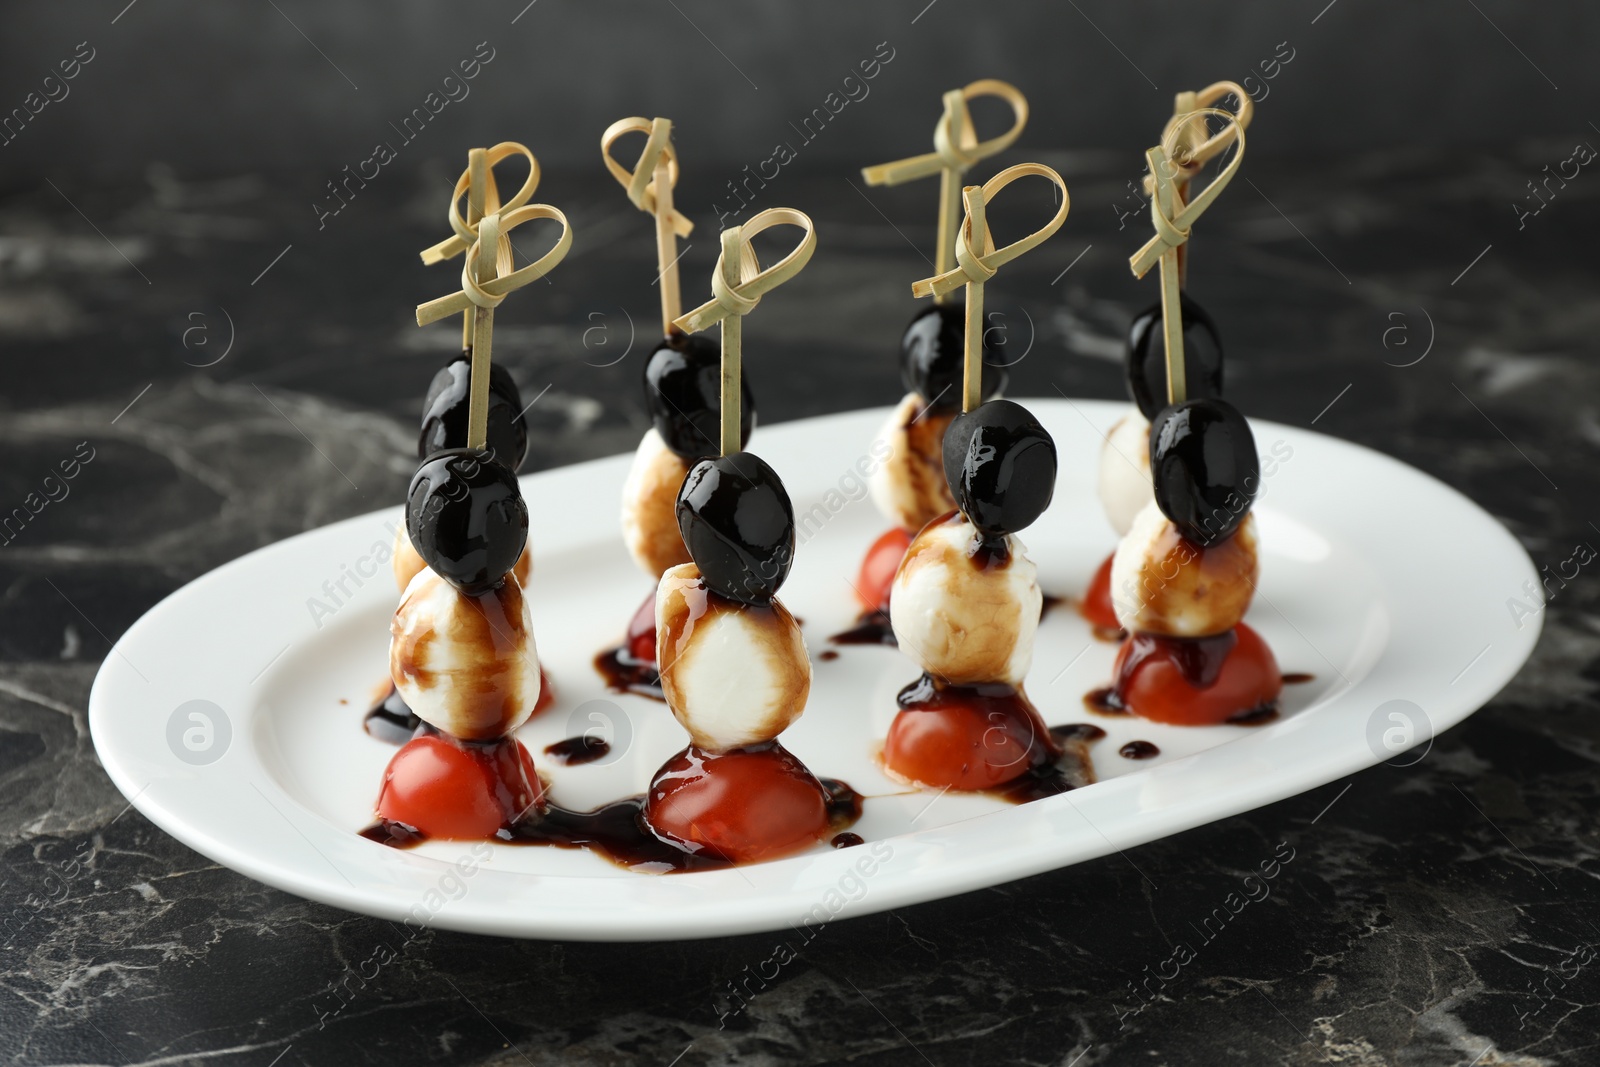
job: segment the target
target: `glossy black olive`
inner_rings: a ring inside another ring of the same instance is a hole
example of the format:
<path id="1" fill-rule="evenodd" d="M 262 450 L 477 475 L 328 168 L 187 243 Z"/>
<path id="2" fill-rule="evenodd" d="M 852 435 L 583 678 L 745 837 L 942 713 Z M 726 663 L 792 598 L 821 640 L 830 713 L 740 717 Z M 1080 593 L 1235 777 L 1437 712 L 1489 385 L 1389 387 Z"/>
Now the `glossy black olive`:
<path id="1" fill-rule="evenodd" d="M 437 451 L 466 448 L 469 411 L 470 354 L 465 352 L 453 359 L 436 373 L 427 391 L 418 445 L 418 459 L 425 459 Z M 520 469 L 527 451 L 527 429 L 520 392 L 509 372 L 499 364 L 491 364 L 486 444 L 491 452 L 514 471 Z"/>
<path id="2" fill-rule="evenodd" d="M 679 492 L 676 510 L 680 533 L 708 588 L 724 596 L 746 604 L 768 603 L 785 580 L 792 565 L 795 548 L 795 521 L 791 501 L 778 475 L 763 460 L 748 451 L 702 460 L 691 468 Z"/>
<path id="3" fill-rule="evenodd" d="M 1199 398 L 1166 407 L 1152 420 L 1150 441 L 1153 488 L 1157 505 L 1187 539 L 1206 547 L 1230 536 L 1245 518 L 1260 487 L 1260 465 L 1253 434 L 1244 416 L 1228 403 L 1218 398 Z"/>
<path id="4" fill-rule="evenodd" d="M 1057 470 L 1057 455 L 1052 437 L 1026 408 L 1008 400 L 993 400 L 955 418 L 945 432 L 943 447 L 943 469 L 955 500 L 966 518 L 985 535 L 995 537 L 1018 532 L 1037 520 L 1052 500 Z"/>
<path id="5" fill-rule="evenodd" d="M 1136 316 L 1129 328 L 1125 365 L 1126 381 L 1130 397 L 1148 420 L 1167 405 L 1167 380 L 1161 306 L 1159 301 Z M 1187 398 L 1217 397 L 1222 395 L 1223 377 L 1223 356 L 1220 340 L 1212 317 L 1185 293 L 1180 300 L 1183 326 Z"/>
<path id="6" fill-rule="evenodd" d="M 407 498 L 407 531 L 416 550 L 430 568 L 465 593 L 476 594 L 497 587 L 519 559 L 527 541 L 528 513 L 513 470 L 484 452 L 458 449 L 436 453 L 423 462 L 412 479 Z"/>
<path id="7" fill-rule="evenodd" d="M 901 341 L 901 370 L 903 383 L 908 390 L 919 394 L 934 411 L 958 411 L 962 405 L 965 341 L 965 307 L 962 302 L 933 304 L 923 309 L 907 326 Z M 988 342 L 986 333 L 983 348 L 983 399 L 991 398 L 1004 390 L 1009 374 L 1001 362 L 1001 357 Z"/>
<path id="8" fill-rule="evenodd" d="M 670 449 L 690 462 L 717 455 L 720 450 L 720 341 L 708 334 L 675 335 L 661 341 L 645 363 L 645 400 L 655 428 Z M 747 443 L 756 422 L 756 406 L 745 375 L 741 378 L 741 447 Z"/>

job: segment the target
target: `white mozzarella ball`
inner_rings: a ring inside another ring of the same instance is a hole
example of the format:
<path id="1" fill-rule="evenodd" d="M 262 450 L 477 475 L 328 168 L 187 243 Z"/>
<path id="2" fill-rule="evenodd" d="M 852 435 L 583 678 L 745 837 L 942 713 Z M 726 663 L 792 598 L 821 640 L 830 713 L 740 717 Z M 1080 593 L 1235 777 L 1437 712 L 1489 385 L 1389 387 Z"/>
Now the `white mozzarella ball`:
<path id="1" fill-rule="evenodd" d="M 902 528 L 914 531 L 955 508 L 943 470 L 942 445 L 945 430 L 954 417 L 953 412 L 932 412 L 923 414 L 924 402 L 915 392 L 906 395 L 879 431 L 872 454 L 886 456 L 869 477 L 869 490 L 876 506 L 885 517 Z"/>
<path id="2" fill-rule="evenodd" d="M 935 676 L 956 685 L 988 682 L 1021 683 L 1031 664 L 1034 637 L 1043 605 L 1035 567 L 1018 538 L 1006 536 L 1007 562 L 983 566 L 968 553 L 978 531 L 960 516 L 924 529 L 911 544 L 893 582 L 890 607 L 891 622 L 901 650 Z"/>
<path id="3" fill-rule="evenodd" d="M 811 668 L 800 626 L 776 598 L 767 607 L 742 604 L 708 593 L 693 562 L 669 569 L 660 581 L 657 598 L 657 654 L 666 701 L 697 747 L 715 752 L 772 740 L 801 715 L 809 695 Z"/>
<path id="4" fill-rule="evenodd" d="M 1153 501 L 1140 511 L 1114 554 L 1111 575 L 1111 597 L 1120 626 L 1130 631 L 1181 637 L 1197 637 L 1224 633 L 1241 622 L 1252 600 L 1259 577 L 1258 540 L 1254 515 L 1247 515 L 1235 533 L 1208 548 L 1187 540 Z"/>
<path id="5" fill-rule="evenodd" d="M 1101 449 L 1099 464 L 1098 493 L 1108 519 L 1114 530 L 1120 535 L 1126 534 L 1140 510 L 1154 499 L 1151 478 L 1149 448 L 1150 424 L 1136 408 L 1112 427 Z"/>
<path id="6" fill-rule="evenodd" d="M 688 472 L 688 464 L 668 447 L 655 429 L 651 427 L 642 438 L 623 488 L 621 520 L 625 543 L 636 564 L 654 579 L 670 568 L 689 561 L 690 556 L 683 543 L 676 519 L 677 495 Z"/>
<path id="7" fill-rule="evenodd" d="M 390 672 L 399 694 L 420 718 L 448 734 L 467 740 L 488 740 L 507 735 L 526 721 L 536 707 L 541 688 L 540 670 L 528 606 L 519 583 L 509 577 L 496 589 L 476 597 L 463 594 L 426 567 L 408 585 L 391 622 Z"/>

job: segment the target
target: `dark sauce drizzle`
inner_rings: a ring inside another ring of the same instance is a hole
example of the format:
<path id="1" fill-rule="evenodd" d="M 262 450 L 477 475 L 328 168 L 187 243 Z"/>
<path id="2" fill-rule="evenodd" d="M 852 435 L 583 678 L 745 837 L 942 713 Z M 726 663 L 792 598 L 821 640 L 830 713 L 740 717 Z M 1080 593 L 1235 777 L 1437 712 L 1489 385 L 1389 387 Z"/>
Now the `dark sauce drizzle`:
<path id="1" fill-rule="evenodd" d="M 840 645 L 883 645 L 897 648 L 897 642 L 887 612 L 875 609 L 861 613 L 855 627 L 831 636 L 828 641 Z"/>
<path id="2" fill-rule="evenodd" d="M 1286 673 L 1281 675 L 1281 680 L 1285 685 L 1296 684 L 1306 684 L 1315 681 L 1315 675 L 1310 673 L 1298 672 L 1294 673 Z"/>
<path id="3" fill-rule="evenodd" d="M 832 838 L 830 843 L 832 848 L 839 849 L 857 846 L 864 843 L 864 839 L 859 835 L 852 832 L 841 832 Z"/>
<path id="4" fill-rule="evenodd" d="M 587 849 L 630 871 L 665 874 L 715 869 L 732 865 L 723 857 L 707 852 L 689 852 L 654 835 L 643 818 L 645 799 L 642 795 L 621 799 L 589 812 L 578 812 L 551 805 L 516 824 L 503 826 L 494 839 L 507 844 Z M 820 782 L 826 793 L 830 829 L 836 831 L 835 848 L 839 837 L 860 837 L 842 832 L 860 818 L 863 798 L 844 781 L 821 777 Z M 398 822 L 381 821 L 361 831 L 361 837 L 390 847 L 410 848 L 427 839 L 414 828 Z"/>
<path id="5" fill-rule="evenodd" d="M 543 752 L 558 762 L 568 766 L 585 764 L 604 758 L 610 751 L 610 744 L 603 739 L 589 734 L 584 734 L 559 741 L 545 747 Z"/>
<path id="6" fill-rule="evenodd" d="M 1123 745 L 1119 750 L 1119 755 L 1125 758 L 1135 760 L 1150 759 L 1160 754 L 1160 749 L 1153 743 L 1142 740 L 1132 740 Z"/>
<path id="7" fill-rule="evenodd" d="M 625 692 L 664 701 L 659 672 L 655 663 L 636 660 L 628 651 L 625 644 L 599 653 L 593 662 L 596 669 L 606 681 L 608 688 L 616 692 Z"/>
<path id="8" fill-rule="evenodd" d="M 391 681 L 385 695 L 377 701 L 365 715 L 364 726 L 366 732 L 377 740 L 401 746 L 411 740 L 422 722 L 408 706 Z"/>

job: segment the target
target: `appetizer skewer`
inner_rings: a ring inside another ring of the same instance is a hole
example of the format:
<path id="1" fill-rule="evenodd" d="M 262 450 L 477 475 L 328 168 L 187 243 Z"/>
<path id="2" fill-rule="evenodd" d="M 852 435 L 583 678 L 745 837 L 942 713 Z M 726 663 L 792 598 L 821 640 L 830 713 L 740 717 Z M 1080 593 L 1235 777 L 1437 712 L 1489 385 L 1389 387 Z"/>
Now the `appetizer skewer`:
<path id="1" fill-rule="evenodd" d="M 1136 516 L 1152 499 L 1149 453 L 1150 422 L 1165 404 L 1167 395 L 1163 303 L 1158 301 L 1134 316 L 1129 328 L 1125 358 L 1125 381 L 1135 410 L 1113 426 L 1100 453 L 1098 489 L 1107 518 L 1119 537 L 1127 534 Z M 1173 144 L 1166 163 L 1175 212 L 1188 204 L 1188 186 L 1206 164 L 1227 148 L 1235 139 L 1232 123 L 1213 136 L 1206 137 L 1205 116 L 1198 111 L 1232 95 L 1240 103 L 1232 118 L 1242 132 L 1253 116 L 1253 100 L 1235 83 L 1222 80 L 1198 92 L 1188 91 L 1176 94 L 1173 114 L 1163 130 L 1163 141 Z M 1213 318 L 1185 292 L 1189 252 L 1187 242 L 1181 242 L 1176 251 L 1176 269 L 1184 356 L 1180 366 L 1188 397 L 1220 397 L 1223 383 L 1223 352 Z M 1112 605 L 1111 584 L 1112 556 L 1108 555 L 1095 573 L 1079 609 L 1100 638 L 1120 641 L 1123 635 Z M 1154 175 L 1146 174 L 1146 194 L 1155 197 Z"/>
<path id="2" fill-rule="evenodd" d="M 621 515 L 625 543 L 636 564 L 656 583 L 667 570 L 690 561 L 676 518 L 677 493 L 693 463 L 717 454 L 719 375 L 718 346 L 707 337 L 687 333 L 677 324 L 681 311 L 676 239 L 690 235 L 694 224 L 673 207 L 672 193 L 680 172 L 669 119 L 632 117 L 613 123 L 602 136 L 601 149 L 606 167 L 626 191 L 632 203 L 655 219 L 658 275 L 664 336 L 644 364 L 644 395 L 653 426 L 643 436 L 623 488 Z M 633 616 L 622 645 L 602 652 L 594 662 L 613 689 L 662 698 L 656 658 L 655 593 L 653 589 Z M 631 172 L 611 156 L 611 145 L 629 133 L 645 133 L 648 138 Z M 741 442 L 747 440 L 755 422 L 755 403 L 747 387 L 741 384 Z"/>
<path id="3" fill-rule="evenodd" d="M 529 148 L 514 142 L 503 142 L 488 149 L 469 150 L 468 164 L 453 189 L 447 220 L 457 235 L 421 252 L 421 259 L 430 265 L 461 254 L 475 241 L 483 215 L 516 209 L 530 200 L 540 179 L 540 166 Z M 466 447 L 471 408 L 472 311 L 463 312 L 463 350 L 438 370 L 427 389 L 418 439 L 418 458 L 420 462 L 438 451 Z M 514 472 L 521 469 L 527 451 L 527 429 L 520 392 L 508 370 L 490 363 L 485 448 Z M 390 680 L 366 716 L 366 730 L 374 736 L 400 745 L 411 738 L 421 723 Z M 391 568 L 400 594 L 426 565 L 403 523 L 396 527 L 391 556 Z M 519 156 L 527 160 L 529 172 L 520 189 L 509 202 L 502 204 L 493 168 L 501 162 Z M 532 553 L 526 547 L 513 568 L 518 581 L 526 586 L 531 571 Z M 536 714 L 553 702 L 553 691 L 545 678 Z M 503 236 L 496 251 L 497 261 L 511 252 L 509 242 Z M 465 200 L 466 216 L 460 212 Z"/>
<path id="4" fill-rule="evenodd" d="M 1153 184 L 1152 213 L 1156 234 L 1129 262 L 1137 278 L 1159 263 L 1167 403 L 1151 420 L 1148 451 L 1154 497 L 1137 514 L 1111 560 L 1111 598 L 1118 623 L 1131 634 L 1115 659 L 1115 684 L 1086 698 L 1092 709 L 1187 725 L 1261 721 L 1274 715 L 1283 680 L 1270 648 L 1242 621 L 1256 590 L 1259 573 L 1258 537 L 1251 507 L 1260 486 L 1259 458 L 1248 421 L 1220 397 L 1188 394 L 1179 282 L 1179 253 L 1194 223 L 1237 172 L 1245 147 L 1242 116 L 1204 107 L 1189 117 L 1227 119 L 1236 146 L 1232 157 L 1200 194 L 1184 205 L 1176 194 L 1171 160 L 1177 141 L 1173 129 L 1146 156 Z"/>
<path id="5" fill-rule="evenodd" d="M 932 304 L 914 315 L 900 343 L 901 374 L 907 393 L 880 431 L 871 453 L 882 458 L 868 480 L 873 501 L 894 526 L 870 547 L 855 585 L 863 616 L 859 627 L 835 639 L 847 643 L 894 643 L 887 617 L 890 582 L 916 531 L 956 506 L 944 476 L 941 453 L 945 431 L 961 409 L 963 356 L 968 317 L 953 289 L 935 294 Z M 934 131 L 935 152 L 865 169 L 861 172 L 868 185 L 893 185 L 933 175 L 941 176 L 935 274 L 942 277 L 956 266 L 958 231 L 962 217 L 962 177 L 974 164 L 1013 145 L 1028 120 L 1028 103 L 1019 90 L 1004 82 L 987 78 L 943 94 L 944 111 Z M 979 97 L 997 97 L 1009 103 L 1015 116 L 1011 129 L 996 137 L 979 143 L 967 103 Z M 1008 378 L 1004 367 L 979 361 L 982 397 L 998 396 Z M 980 353 L 983 332 L 979 317 Z"/>
<path id="6" fill-rule="evenodd" d="M 983 400 L 980 376 L 983 287 L 999 267 L 1043 242 L 1060 228 L 1070 208 L 1066 186 L 1056 171 L 1038 164 L 1020 164 L 1001 172 L 983 186 L 963 189 L 966 212 L 954 269 L 913 285 L 915 296 L 938 296 L 964 285 L 967 291 L 961 413 L 952 420 L 942 444 L 942 467 L 957 508 L 925 526 L 911 542 L 891 584 L 890 617 L 899 646 L 921 664 L 924 675 L 899 693 L 899 708 L 883 746 L 883 764 L 890 775 L 919 786 L 970 791 L 1001 789 L 1020 800 L 1081 785 L 1087 772 L 1081 762 L 1076 779 L 1061 767 L 1065 746 L 1052 735 L 1022 689 L 1043 604 L 1035 567 L 1016 534 L 1034 522 L 1051 502 L 1058 467 L 1052 437 L 1024 407 L 1008 400 Z M 1025 175 L 1045 177 L 1060 190 L 1060 207 L 1044 228 L 997 251 L 986 223 L 986 206 L 1001 189 Z"/>
<path id="7" fill-rule="evenodd" d="M 528 512 L 513 469 L 489 449 L 492 313 L 510 291 L 539 279 L 563 259 L 571 245 L 571 229 L 560 210 L 541 203 L 484 213 L 465 255 L 461 291 L 417 307 L 419 326 L 464 310 L 472 316 L 472 339 L 465 447 L 434 452 L 419 467 L 408 492 L 406 526 L 410 541 L 426 565 L 410 580 L 391 623 L 390 672 L 399 695 L 424 724 L 390 761 L 377 801 L 378 823 L 366 835 L 387 844 L 404 845 L 426 838 L 491 839 L 540 814 L 545 792 L 530 755 L 512 734 L 536 709 L 543 686 L 528 604 L 513 568 L 528 546 Z M 513 271 L 506 232 L 540 218 L 560 222 L 561 234 L 550 251 L 533 263 Z M 474 152 L 474 171 L 483 157 Z"/>
<path id="8" fill-rule="evenodd" d="M 735 863 L 775 858 L 808 847 L 844 828 L 859 812 L 859 799 L 842 784 L 825 785 L 779 742 L 779 735 L 802 713 L 810 690 L 811 668 L 799 624 L 776 596 L 791 568 L 795 546 L 794 509 L 777 473 L 756 455 L 742 450 L 741 400 L 742 320 L 765 293 L 800 272 L 816 245 L 812 220 L 796 210 L 780 208 L 764 210 L 743 226 L 723 230 L 711 301 L 675 322 L 687 333 L 721 322 L 719 454 L 694 462 L 677 496 L 676 519 L 691 560 L 665 570 L 656 597 L 657 658 L 665 701 L 689 735 L 690 745 L 658 769 L 647 791 L 642 817 L 651 833 L 688 853 Z M 761 271 L 748 238 L 777 224 L 801 227 L 805 234 L 793 253 Z"/>

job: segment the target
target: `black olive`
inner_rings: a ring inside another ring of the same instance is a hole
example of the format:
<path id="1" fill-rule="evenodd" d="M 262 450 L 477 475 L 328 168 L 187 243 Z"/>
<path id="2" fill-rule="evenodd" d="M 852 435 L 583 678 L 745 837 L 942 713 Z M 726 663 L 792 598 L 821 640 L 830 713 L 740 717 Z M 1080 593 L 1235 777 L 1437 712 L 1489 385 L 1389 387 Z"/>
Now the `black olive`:
<path id="1" fill-rule="evenodd" d="M 1130 397 L 1148 420 L 1167 405 L 1167 379 L 1161 306 L 1159 301 L 1136 316 L 1129 328 L 1125 365 L 1126 381 Z M 1180 301 L 1183 330 L 1186 394 L 1190 399 L 1222 396 L 1223 376 L 1223 356 L 1220 340 L 1212 317 L 1186 294 L 1182 294 Z"/>
<path id="2" fill-rule="evenodd" d="M 955 500 L 966 518 L 986 536 L 995 537 L 1018 532 L 1034 522 L 1045 510 L 1052 499 L 1057 470 L 1057 457 L 1053 439 L 1026 407 L 1007 400 L 993 400 L 955 418 L 945 432 L 943 447 L 944 472 Z"/>
<path id="3" fill-rule="evenodd" d="M 711 590 L 736 601 L 751 604 L 768 603 L 788 576 L 795 550 L 795 520 L 791 501 L 777 473 L 760 458 L 746 451 L 702 460 L 691 468 L 680 490 L 676 510 L 680 533 L 705 583 Z"/>
<path id="4" fill-rule="evenodd" d="M 418 458 L 425 459 L 437 451 L 466 448 L 469 411 L 470 353 L 464 352 L 454 358 L 436 373 L 427 391 L 418 445 Z M 527 429 L 520 392 L 509 372 L 499 364 L 491 364 L 486 444 L 494 456 L 514 471 L 520 469 L 527 451 Z"/>
<path id="5" fill-rule="evenodd" d="M 645 399 L 654 427 L 669 448 L 690 463 L 719 454 L 721 354 L 719 341 L 707 334 L 673 335 L 660 342 L 645 363 Z M 741 447 L 748 441 L 756 422 L 756 406 L 745 375 L 741 379 Z"/>
<path id="6" fill-rule="evenodd" d="M 964 372 L 965 333 L 965 307 L 963 303 L 931 304 L 911 320 L 901 339 L 901 373 L 905 387 L 921 396 L 932 410 L 946 412 L 959 410 L 962 404 Z M 1003 391 L 1009 375 L 985 334 L 981 370 L 984 400 Z"/>
<path id="7" fill-rule="evenodd" d="M 514 471 L 485 452 L 457 449 L 434 453 L 418 469 L 408 490 L 406 522 L 410 540 L 428 566 L 464 593 L 477 594 L 498 586 L 519 558 L 527 542 L 528 514 Z"/>
<path id="8" fill-rule="evenodd" d="M 1259 460 L 1253 434 L 1244 416 L 1228 403 L 1218 398 L 1197 398 L 1166 407 L 1151 420 L 1150 457 L 1154 496 L 1160 509 L 1188 539 L 1204 547 L 1226 539 L 1243 522 L 1260 488 Z"/>

